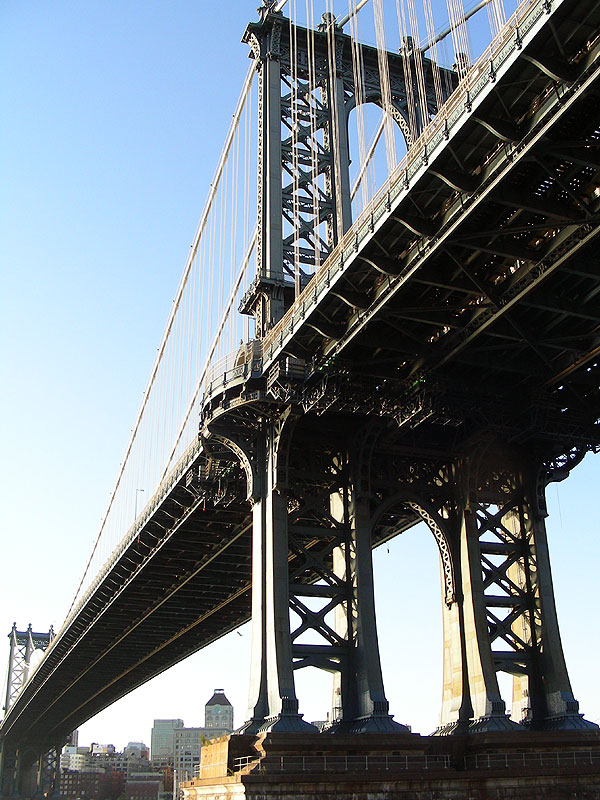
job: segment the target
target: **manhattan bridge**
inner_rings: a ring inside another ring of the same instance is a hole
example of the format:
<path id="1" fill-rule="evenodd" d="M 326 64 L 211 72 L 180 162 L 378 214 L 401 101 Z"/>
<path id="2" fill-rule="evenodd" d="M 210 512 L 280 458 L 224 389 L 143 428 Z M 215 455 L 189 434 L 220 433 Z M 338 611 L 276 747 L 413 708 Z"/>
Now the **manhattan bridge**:
<path id="1" fill-rule="evenodd" d="M 101 529 L 63 626 L 55 634 L 12 629 L 5 716 L 0 726 L 2 796 L 23 794 L 27 774 L 39 792 L 52 786 L 57 754 L 71 732 L 90 717 L 180 660 L 252 620 L 252 653 L 248 712 L 241 733 L 315 733 L 303 717 L 293 675 L 309 665 L 332 673 L 333 698 L 328 734 L 393 734 L 408 731 L 390 716 L 380 668 L 371 550 L 424 520 L 439 549 L 443 623 L 443 692 L 438 736 L 583 732 L 597 729 L 579 709 L 561 647 L 545 528 L 547 486 L 566 479 L 587 453 L 600 450 L 600 269 L 595 236 L 600 232 L 600 6 L 593 0 L 485 0 L 467 8 L 461 0 L 349 0 L 343 11 L 319 0 L 266 0 L 242 36 L 249 53 L 249 68 Z M 513 678 L 510 716 L 498 687 L 501 672 Z M 45 655 L 33 668 L 29 661 L 36 648 Z M 147 486 L 145 507 L 139 504 L 139 486 Z"/>

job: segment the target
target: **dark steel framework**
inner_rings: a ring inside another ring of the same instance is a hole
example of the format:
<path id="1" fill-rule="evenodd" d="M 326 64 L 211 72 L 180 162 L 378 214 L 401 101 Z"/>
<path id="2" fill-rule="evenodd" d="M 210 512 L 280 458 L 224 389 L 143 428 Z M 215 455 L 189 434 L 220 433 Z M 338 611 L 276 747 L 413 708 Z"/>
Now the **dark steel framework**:
<path id="1" fill-rule="evenodd" d="M 294 669 L 312 663 L 336 674 L 333 722 L 338 730 L 393 728 L 379 674 L 368 549 L 425 519 L 440 549 L 445 645 L 442 733 L 526 728 L 548 730 L 586 727 L 572 692 L 560 647 L 544 529 L 546 484 L 565 478 L 587 452 L 599 449 L 600 272 L 595 248 L 600 216 L 600 9 L 594 0 L 567 0 L 543 5 L 543 19 L 531 33 L 515 31 L 515 55 L 507 69 L 486 71 L 487 88 L 476 105 L 465 99 L 466 120 L 434 159 L 422 153 L 422 168 L 407 190 L 387 206 L 349 257 L 330 266 L 327 294 L 269 330 L 278 313 L 254 308 L 264 350 L 252 348 L 246 373 L 207 391 L 201 438 L 157 502 L 153 515 L 135 531 L 10 708 L 0 728 L 6 787 L 14 777 L 13 760 L 25 756 L 25 743 L 40 756 L 90 716 L 176 662 L 253 617 L 255 660 L 248 729 L 303 729 L 293 683 Z M 507 717 L 497 684 L 498 670 L 514 675 L 513 720 Z M 275 126 L 280 147 L 281 116 Z"/>
<path id="2" fill-rule="evenodd" d="M 352 55 L 352 39 L 336 26 L 334 16 L 326 13 L 316 32 L 293 24 L 268 4 L 259 9 L 260 21 L 249 25 L 242 40 L 248 43 L 257 66 L 259 83 L 258 172 L 258 215 L 257 276 L 242 302 L 241 311 L 255 317 L 257 337 L 261 337 L 280 319 L 294 297 L 306 286 L 317 266 L 323 262 L 352 223 L 349 169 L 349 115 L 360 101 L 383 105 L 378 51 L 372 46 L 361 45 L 361 85 L 358 89 Z M 391 100 L 389 111 L 409 145 L 411 141 L 410 117 L 416 121 L 417 133 L 437 111 L 432 62 L 408 39 L 403 52 L 387 54 Z M 454 90 L 458 77 L 452 72 L 438 67 L 444 100 Z M 420 60 L 424 78 L 427 108 L 419 108 L 415 61 Z"/>
<path id="3" fill-rule="evenodd" d="M 10 649 L 4 708 L 5 712 L 12 704 L 27 679 L 32 657 L 36 649 L 45 652 L 54 637 L 52 626 L 47 633 L 34 633 L 30 624 L 26 631 L 18 631 L 15 622 L 9 635 Z"/>
<path id="4" fill-rule="evenodd" d="M 590 248 L 599 228 L 598 116 L 589 112 L 598 46 L 598 9 L 578 8 L 578 26 L 561 8 L 501 81 L 492 62 L 484 79 L 495 85 L 457 136 L 449 134 L 443 153 L 432 161 L 424 145 L 422 178 L 385 218 L 348 264 L 341 256 L 323 301 L 282 321 L 278 356 L 263 354 L 266 382 L 216 390 L 205 412 L 206 433 L 229 447 L 244 469 L 254 510 L 253 663 L 248 731 L 304 730 L 294 689 L 293 670 L 311 664 L 336 673 L 332 730 L 393 730 L 381 681 L 372 591 L 371 535 L 381 519 L 393 512 L 395 521 L 425 520 L 437 539 L 442 560 L 445 652 L 444 697 L 440 732 L 587 728 L 573 696 L 560 643 L 544 527 L 546 482 L 561 477 L 599 442 L 597 365 L 600 282 Z M 265 101 L 261 109 L 263 188 L 258 210 L 266 236 L 250 304 L 259 334 L 265 337 L 290 304 L 279 286 L 276 305 L 262 279 L 277 269 L 283 286 L 291 252 L 279 222 L 290 210 L 277 178 L 291 148 L 280 148 L 281 80 L 288 86 L 289 68 L 282 21 L 265 9 L 262 21 L 245 33 L 258 61 Z M 329 113 L 324 129 L 336 131 L 339 153 L 327 163 L 330 243 L 335 245 L 348 226 L 347 108 L 352 104 L 351 88 L 343 79 L 344 38 L 325 19 L 323 41 L 337 70 L 325 82 Z M 292 464 L 315 449 L 324 463 L 311 465 L 309 486 L 295 479 Z M 513 675 L 512 720 L 507 716 L 496 673 Z M 378 467 L 390 477 L 385 491 L 374 490 Z M 401 57 L 387 57 L 397 80 L 402 73 Z M 571 315 L 565 307 L 568 294 L 581 304 Z M 295 513 L 304 523 L 305 539 L 295 533 Z M 307 440 L 304 430 L 310 418 L 316 430 Z M 403 459 L 383 454 L 405 447 Z M 299 626 L 291 630 L 288 603 Z M 512 47 L 524 50 L 520 31 Z M 297 39 L 309 49 L 306 31 Z"/>

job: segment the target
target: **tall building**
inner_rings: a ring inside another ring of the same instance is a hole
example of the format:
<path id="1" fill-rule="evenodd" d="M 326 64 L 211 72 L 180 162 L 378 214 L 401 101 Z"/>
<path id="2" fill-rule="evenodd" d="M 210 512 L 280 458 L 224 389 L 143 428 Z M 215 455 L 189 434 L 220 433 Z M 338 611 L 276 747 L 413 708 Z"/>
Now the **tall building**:
<path id="1" fill-rule="evenodd" d="M 184 728 L 184 721 L 180 719 L 155 719 L 151 735 L 151 759 L 154 767 L 162 767 L 173 766 L 174 752 L 175 754 L 174 737 L 175 731 Z"/>
<path id="2" fill-rule="evenodd" d="M 200 763 L 200 752 L 204 740 L 205 728 L 183 728 L 175 731 L 175 750 L 174 765 L 178 781 L 193 777 L 194 767 Z"/>
<path id="3" fill-rule="evenodd" d="M 226 732 L 233 732 L 233 707 L 225 695 L 223 689 L 215 689 L 213 695 L 205 706 L 205 728 L 216 728 L 221 729 Z"/>

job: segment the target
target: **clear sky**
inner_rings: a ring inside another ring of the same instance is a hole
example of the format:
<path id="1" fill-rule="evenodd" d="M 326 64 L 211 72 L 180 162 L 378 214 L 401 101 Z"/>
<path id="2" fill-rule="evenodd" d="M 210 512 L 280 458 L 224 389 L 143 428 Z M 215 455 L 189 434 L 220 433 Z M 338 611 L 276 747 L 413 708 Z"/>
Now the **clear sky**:
<path id="1" fill-rule="evenodd" d="M 36 631 L 60 626 L 103 516 L 246 70 L 248 49 L 239 42 L 246 23 L 254 19 L 257 0 L 229 0 L 225 4 L 203 0 L 92 0 L 87 3 L 4 0 L 0 8 L 0 83 L 3 118 L 0 129 L 1 407 L 1 530 L 0 633 L 32 623 Z M 436 545 L 427 530 L 416 528 L 374 554 L 380 639 L 387 692 L 395 718 L 426 734 L 436 726 L 441 690 L 441 628 Z M 600 655 L 595 620 L 598 614 L 599 514 L 597 498 L 600 458 L 589 456 L 568 482 L 550 488 L 550 540 L 559 618 L 575 694 L 589 719 L 600 719 L 597 666 Z M 245 719 L 250 635 L 246 626 L 146 685 L 82 726 L 81 742 L 111 742 L 121 748 L 130 740 L 149 741 L 153 718 L 182 717 L 187 725 L 203 725 L 203 707 L 215 688 L 223 688 L 235 707 L 237 725 Z M 299 678 L 300 705 L 307 719 L 324 719 L 328 703 L 328 676 L 308 672 Z M 7 639 L 0 663 L 9 658 Z"/>

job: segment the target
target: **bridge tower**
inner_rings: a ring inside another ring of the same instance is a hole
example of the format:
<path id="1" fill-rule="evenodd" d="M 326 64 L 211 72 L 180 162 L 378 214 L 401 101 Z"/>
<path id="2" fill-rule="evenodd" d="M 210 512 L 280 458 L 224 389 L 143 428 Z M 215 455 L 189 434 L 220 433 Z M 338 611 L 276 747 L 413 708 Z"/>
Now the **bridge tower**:
<path id="1" fill-rule="evenodd" d="M 245 468 L 253 514 L 252 668 L 249 716 L 244 732 L 311 730 L 298 714 L 293 670 L 312 665 L 334 673 L 333 729 L 350 732 L 409 730 L 391 719 L 383 686 L 375 622 L 369 510 L 364 479 L 373 438 L 368 428 L 355 444 L 335 443 L 321 465 L 322 494 L 317 498 L 312 488 L 288 486 L 287 463 L 299 409 L 286 404 L 233 432 L 231 425 L 211 424 L 212 448 L 217 439 L 237 454 Z M 256 61 L 259 81 L 257 276 L 242 301 L 241 312 L 254 316 L 256 336 L 260 340 L 281 318 L 352 223 L 349 165 L 348 116 L 359 102 L 384 103 L 377 48 L 362 47 L 364 83 L 359 94 L 352 66 L 352 41 L 335 22 L 332 14 L 325 14 L 316 32 L 290 23 L 269 1 L 259 10 L 260 20 L 248 26 L 243 38 Z M 408 41 L 404 53 L 387 53 L 392 105 L 387 111 L 410 143 L 410 114 L 421 122 L 437 111 L 431 62 Z M 406 60 L 420 59 L 426 83 L 426 109 L 418 108 L 416 87 L 407 86 Z M 292 550 L 298 563 L 296 576 L 288 579 L 288 561 Z M 445 70 L 446 93 L 453 89 L 457 76 Z M 321 643 L 302 643 L 303 635 L 311 631 Z M 294 525 L 287 523 L 292 506 L 298 510 Z M 290 631 L 290 610 L 299 623 Z M 326 331 L 325 318 L 316 324 Z"/>
<path id="2" fill-rule="evenodd" d="M 26 795 L 31 797 L 35 793 L 41 797 L 53 789 L 59 772 L 59 760 L 60 747 L 49 748 L 45 745 L 39 746 L 32 742 L 25 742 L 23 747 L 11 750 L 0 740 L 0 789 L 3 797 Z M 55 636 L 52 625 L 48 632 L 34 632 L 30 623 L 26 631 L 18 631 L 15 622 L 8 636 L 10 643 L 9 659 L 4 708 L 5 712 L 10 708 L 28 677 L 32 664 L 32 657 L 36 651 L 43 652 L 47 650 Z"/>
<path id="3" fill-rule="evenodd" d="M 391 103 L 385 103 L 377 47 L 361 46 L 362 85 L 357 86 L 351 39 L 336 23 L 332 14 L 324 14 L 316 32 L 292 23 L 275 9 L 276 2 L 263 0 L 259 22 L 249 24 L 242 40 L 249 45 L 258 69 L 258 233 L 256 278 L 244 297 L 240 311 L 253 316 L 258 339 L 277 323 L 309 280 L 316 267 L 323 262 L 351 225 L 350 157 L 348 127 L 349 116 L 359 103 L 377 103 L 395 121 L 409 145 L 412 139 L 410 119 L 418 135 L 425 121 L 437 112 L 432 63 L 408 37 L 402 52 L 387 52 L 387 78 Z M 456 86 L 457 74 L 437 67 L 441 74 L 440 87 L 444 101 Z M 415 74 L 424 75 L 426 109 L 420 109 Z"/>
<path id="4" fill-rule="evenodd" d="M 371 547 L 423 519 L 438 543 L 441 564 L 444 632 L 443 708 L 438 733 L 539 730 L 580 730 L 596 726 L 584 720 L 573 695 L 560 642 L 544 522 L 546 484 L 563 479 L 589 448 L 585 445 L 550 456 L 545 448 L 519 448 L 519 415 L 498 420 L 463 407 L 455 413 L 468 421 L 468 434 L 458 441 L 449 432 L 454 424 L 448 398 L 458 406 L 462 389 L 448 376 L 447 398 L 439 403 L 440 387 L 419 378 L 416 392 L 387 378 L 381 383 L 355 365 L 307 367 L 308 352 L 291 343 L 270 368 L 261 391 L 242 391 L 232 414 L 206 407 L 203 421 L 207 450 L 228 460 L 233 452 L 245 473 L 253 517 L 252 671 L 247 732 L 309 731 L 298 710 L 293 671 L 311 665 L 334 673 L 331 730 L 351 733 L 404 731 L 390 716 L 380 668 L 373 590 Z M 351 224 L 347 120 L 358 99 L 350 65 L 351 41 L 327 15 L 314 33 L 292 25 L 268 3 L 244 33 L 259 71 L 259 168 L 257 272 L 240 310 L 254 316 L 257 339 L 263 338 L 280 319 Z M 387 53 L 393 101 L 392 115 L 410 144 L 409 112 L 421 121 L 436 111 L 430 62 L 408 42 L 410 58 L 422 58 L 427 87 L 427 109 L 410 108 L 402 54 Z M 381 102 L 382 92 L 376 48 L 362 48 L 369 88 L 361 101 Z M 366 263 L 384 277 L 398 275 L 399 263 L 384 253 L 369 253 Z M 501 671 L 513 676 L 512 719 L 507 715 L 496 675 Z M 335 325 L 320 312 L 305 323 L 323 337 L 336 339 Z M 439 427 L 407 445 L 400 435 L 430 417 Z M 418 236 L 427 234 L 426 220 L 406 215 L 397 221 Z M 360 311 L 364 298 L 347 286 L 336 290 L 340 299 Z M 441 173 L 441 180 L 455 188 L 463 184 Z M 458 79 L 450 73 L 445 84 L 451 89 Z M 319 218 L 312 216 L 318 194 Z M 482 392 L 482 408 L 491 404 Z"/>
<path id="5" fill-rule="evenodd" d="M 35 650 L 45 651 L 54 637 L 52 625 L 47 633 L 34 633 L 30 624 L 26 631 L 18 631 L 15 622 L 9 635 L 10 649 L 4 707 L 5 712 L 11 706 L 20 690 L 27 679 L 30 666 L 31 658 Z"/>

